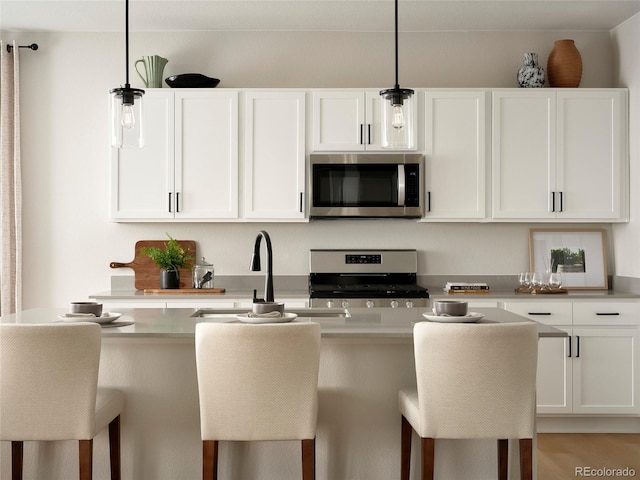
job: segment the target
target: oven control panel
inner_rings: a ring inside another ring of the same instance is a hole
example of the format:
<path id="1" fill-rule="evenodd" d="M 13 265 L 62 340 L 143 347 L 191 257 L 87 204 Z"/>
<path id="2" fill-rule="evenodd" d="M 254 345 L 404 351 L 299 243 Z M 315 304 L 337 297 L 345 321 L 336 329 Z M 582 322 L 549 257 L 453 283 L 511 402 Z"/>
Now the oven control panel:
<path id="1" fill-rule="evenodd" d="M 382 264 L 382 255 L 378 254 L 346 254 L 345 257 L 345 264 Z"/>

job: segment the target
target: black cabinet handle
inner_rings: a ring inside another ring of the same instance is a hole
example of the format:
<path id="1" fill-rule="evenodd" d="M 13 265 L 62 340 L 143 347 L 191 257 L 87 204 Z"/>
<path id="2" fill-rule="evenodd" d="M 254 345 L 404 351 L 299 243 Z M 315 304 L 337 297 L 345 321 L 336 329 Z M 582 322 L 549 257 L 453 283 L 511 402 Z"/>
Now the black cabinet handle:
<path id="1" fill-rule="evenodd" d="M 371 124 L 367 124 L 367 142 L 370 146 L 371 142 Z"/>
<path id="2" fill-rule="evenodd" d="M 430 212 L 431 210 L 431 193 L 429 190 L 427 193 L 427 212 Z"/>
<path id="3" fill-rule="evenodd" d="M 168 197 L 168 209 L 169 213 L 172 213 L 172 205 L 171 198 L 172 194 L 173 193 L 169 192 Z"/>
<path id="4" fill-rule="evenodd" d="M 360 142 L 359 142 L 361 145 L 364 144 L 364 138 L 363 140 L 364 130 L 364 124 L 360 124 Z"/>
<path id="5" fill-rule="evenodd" d="M 559 192 L 560 201 L 560 205 L 559 212 L 563 212 L 563 192 Z"/>
<path id="6" fill-rule="evenodd" d="M 551 192 L 552 205 L 551 212 L 555 212 L 555 192 Z"/>
<path id="7" fill-rule="evenodd" d="M 571 358 L 572 356 L 572 337 L 570 336 L 568 336 L 568 358 Z"/>
<path id="8" fill-rule="evenodd" d="M 528 312 L 528 315 L 546 316 L 550 316 L 552 314 L 549 312 Z"/>
<path id="9" fill-rule="evenodd" d="M 599 316 L 618 316 L 621 315 L 617 312 L 596 312 L 596 315 Z"/>
<path id="10" fill-rule="evenodd" d="M 576 359 L 580 357 L 580 336 L 576 335 L 577 343 Z"/>
<path id="11" fill-rule="evenodd" d="M 179 201 L 180 196 L 180 192 L 176 192 L 176 213 L 178 213 L 180 212 Z"/>
<path id="12" fill-rule="evenodd" d="M 303 192 L 300 192 L 299 195 L 299 212 L 302 213 L 303 211 Z"/>

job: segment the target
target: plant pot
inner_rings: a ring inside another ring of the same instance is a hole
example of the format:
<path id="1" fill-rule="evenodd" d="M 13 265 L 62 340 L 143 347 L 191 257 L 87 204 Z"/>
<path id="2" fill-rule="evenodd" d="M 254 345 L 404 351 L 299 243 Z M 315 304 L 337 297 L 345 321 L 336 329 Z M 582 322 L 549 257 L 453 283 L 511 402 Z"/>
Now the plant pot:
<path id="1" fill-rule="evenodd" d="M 160 284 L 162 289 L 178 289 L 180 285 L 179 270 L 171 270 L 169 271 L 165 270 L 161 270 L 160 275 L 161 273 Z"/>

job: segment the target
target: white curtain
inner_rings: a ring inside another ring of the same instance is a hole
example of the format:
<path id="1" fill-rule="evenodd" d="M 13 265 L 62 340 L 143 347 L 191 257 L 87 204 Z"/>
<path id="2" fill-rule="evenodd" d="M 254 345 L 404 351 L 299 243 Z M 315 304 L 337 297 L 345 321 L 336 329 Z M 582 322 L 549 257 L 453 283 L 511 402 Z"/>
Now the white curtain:
<path id="1" fill-rule="evenodd" d="M 0 238 L 1 242 L 0 263 L 0 316 L 22 310 L 22 202 L 20 144 L 19 60 L 19 50 L 17 42 L 13 42 L 11 52 L 8 51 L 6 43 L 0 42 Z"/>

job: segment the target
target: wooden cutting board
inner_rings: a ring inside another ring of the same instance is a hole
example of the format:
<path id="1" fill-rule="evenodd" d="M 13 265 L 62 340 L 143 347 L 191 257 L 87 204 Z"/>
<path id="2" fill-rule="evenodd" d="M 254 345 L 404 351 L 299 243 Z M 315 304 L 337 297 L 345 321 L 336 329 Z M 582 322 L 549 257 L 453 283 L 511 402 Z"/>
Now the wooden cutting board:
<path id="1" fill-rule="evenodd" d="M 191 288 L 181 288 L 179 289 L 144 289 L 144 294 L 164 294 L 162 295 L 171 294 L 218 294 L 225 293 L 225 288 L 205 288 L 201 289 Z"/>
<path id="2" fill-rule="evenodd" d="M 135 243 L 134 260 L 128 263 L 110 262 L 110 268 L 121 268 L 125 267 L 133 269 L 135 274 L 135 288 L 139 290 L 152 289 L 160 289 L 160 269 L 149 257 L 145 256 L 140 252 L 141 248 L 148 247 L 153 247 L 164 248 L 167 240 L 142 240 Z M 192 270 L 185 268 L 180 268 L 180 288 L 193 288 Z M 195 241 L 187 240 L 178 240 L 178 243 L 187 251 L 191 257 L 196 258 L 196 248 Z M 193 259 L 189 262 L 193 266 Z"/>

